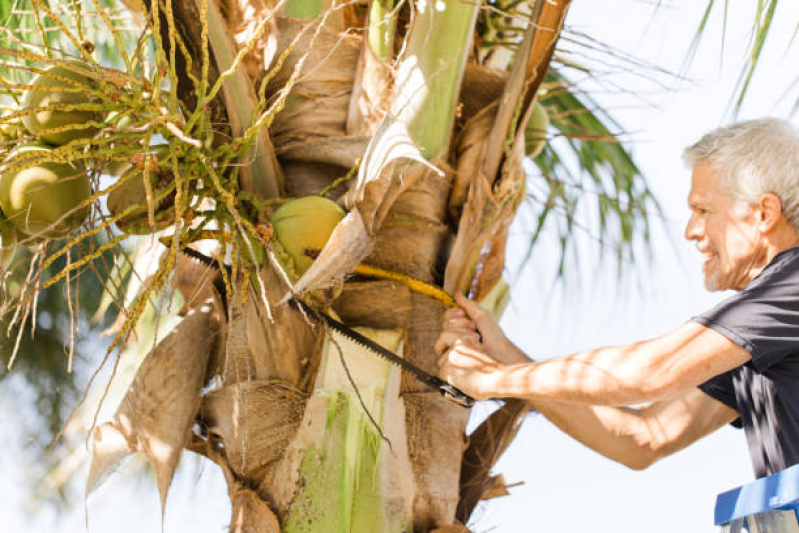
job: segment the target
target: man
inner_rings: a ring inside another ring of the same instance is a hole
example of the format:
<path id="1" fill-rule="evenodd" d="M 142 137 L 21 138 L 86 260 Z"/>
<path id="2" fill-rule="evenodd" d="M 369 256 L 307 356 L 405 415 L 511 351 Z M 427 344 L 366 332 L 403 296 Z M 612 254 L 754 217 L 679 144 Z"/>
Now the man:
<path id="1" fill-rule="evenodd" d="M 744 427 L 756 476 L 767 476 L 799 462 L 799 132 L 784 120 L 767 119 L 736 124 L 711 132 L 685 151 L 685 162 L 694 169 L 688 203 L 691 213 L 684 235 L 704 256 L 703 273 L 708 291 L 735 289 L 737 294 L 661 337 L 624 346 L 600 348 L 536 363 L 506 339 L 491 315 L 461 296 L 456 300 L 461 308 L 449 310 L 444 319 L 444 329 L 436 346 L 442 378 L 477 398 L 523 398 L 568 434 L 602 454 L 635 469 L 641 469 L 729 423 Z"/>

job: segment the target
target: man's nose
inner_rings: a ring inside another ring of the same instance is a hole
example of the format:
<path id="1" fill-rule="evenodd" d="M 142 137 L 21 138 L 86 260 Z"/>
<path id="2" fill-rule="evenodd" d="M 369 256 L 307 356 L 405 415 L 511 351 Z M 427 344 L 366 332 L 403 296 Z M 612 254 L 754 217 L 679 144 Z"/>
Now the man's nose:
<path id="1" fill-rule="evenodd" d="M 702 223 L 695 214 L 692 214 L 687 222 L 684 234 L 685 239 L 689 241 L 694 240 L 701 240 L 702 236 Z"/>

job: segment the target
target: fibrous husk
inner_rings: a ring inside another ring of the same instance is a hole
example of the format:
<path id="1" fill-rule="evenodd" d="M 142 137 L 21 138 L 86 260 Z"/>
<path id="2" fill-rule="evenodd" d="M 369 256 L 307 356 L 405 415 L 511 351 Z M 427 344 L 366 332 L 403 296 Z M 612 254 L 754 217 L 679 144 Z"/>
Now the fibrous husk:
<path id="1" fill-rule="evenodd" d="M 281 529 L 277 518 L 266 503 L 253 490 L 241 489 L 231 495 L 232 515 L 230 526 L 230 533 L 280 533 Z"/>
<path id="2" fill-rule="evenodd" d="M 174 275 L 172 279 L 172 284 L 182 295 L 184 299 L 184 305 L 179 313 L 182 317 L 192 308 L 211 298 L 216 297 L 213 285 L 214 280 L 220 275 L 218 271 L 196 260 L 185 254 L 181 253 L 176 258 Z M 215 256 L 219 246 L 216 241 L 205 240 L 189 244 L 189 247 L 198 251 L 209 257 Z"/>
<path id="3" fill-rule="evenodd" d="M 445 400 L 436 392 L 426 392 L 405 393 L 403 397 L 406 410 L 407 440 L 417 491 L 413 507 L 414 531 L 428 531 L 432 528 L 454 524 L 459 495 L 459 480 L 461 456 L 465 447 L 464 432 L 470 411 Z"/>
<path id="4" fill-rule="evenodd" d="M 488 483 L 482 495 L 482 500 L 487 500 L 505 496 L 510 494 L 507 483 L 505 482 L 504 477 L 500 474 L 490 476 Z"/>
<path id="5" fill-rule="evenodd" d="M 457 169 L 449 195 L 448 206 L 450 217 L 455 223 L 459 223 L 469 190 L 474 180 L 479 179 L 485 146 L 485 140 L 490 131 L 496 117 L 497 105 L 493 104 L 485 109 L 466 123 L 458 140 L 457 153 Z"/>
<path id="6" fill-rule="evenodd" d="M 524 134 L 522 129 L 515 137 L 509 158 L 503 166 L 500 181 L 494 186 L 494 180 L 482 173 L 482 154 L 476 158 L 476 164 L 458 163 L 458 178 L 468 184 L 467 200 L 460 217 L 456 239 L 448 261 L 443 289 L 451 293 L 469 292 L 477 299 L 491 289 L 501 278 L 504 263 L 507 232 L 524 194 L 525 173 L 522 164 L 524 157 Z M 475 120 L 472 127 L 479 129 L 484 138 L 490 131 L 488 122 Z M 478 144 L 468 147 L 469 151 L 481 152 L 484 148 Z M 528 118 L 527 113 L 522 120 Z"/>
<path id="7" fill-rule="evenodd" d="M 277 57 L 293 46 L 279 69 L 269 81 L 266 94 L 270 99 L 281 92 L 299 68 L 299 77 L 292 87 L 285 107 L 274 119 L 269 131 L 277 150 L 288 142 L 305 141 L 345 135 L 347 113 L 361 40 L 351 34 L 347 35 L 338 34 L 325 27 L 316 28 L 292 19 L 277 19 L 278 34 Z"/>
<path id="8" fill-rule="evenodd" d="M 411 294 L 410 290 L 406 284 L 392 281 L 374 281 L 370 282 L 349 282 L 344 285 L 342 292 L 334 302 L 334 308 L 344 322 L 352 326 L 359 326 L 383 329 L 406 329 L 410 324 L 410 319 L 412 311 Z M 391 302 L 387 307 L 386 302 Z"/>
<path id="9" fill-rule="evenodd" d="M 364 262 L 390 271 L 403 273 L 428 283 L 434 283 L 441 277 L 440 260 L 439 255 L 441 250 L 446 248 L 451 238 L 451 233 L 447 225 L 417 220 L 412 220 L 392 212 L 382 226 L 376 237 L 374 247 L 370 255 L 365 258 Z M 407 253 L 410 248 L 414 253 Z"/>
<path id="10" fill-rule="evenodd" d="M 87 494 L 91 493 L 105 474 L 130 452 L 143 452 L 153 465 L 163 508 L 169 486 L 182 450 L 186 444 L 198 409 L 209 357 L 218 339 L 218 324 L 214 302 L 209 300 L 205 305 L 194 309 L 146 356 L 112 421 L 98 428 L 95 433 L 94 452 L 86 489 Z"/>
<path id="11" fill-rule="evenodd" d="M 467 522 L 478 501 L 492 497 L 491 491 L 493 487 L 497 496 L 496 489 L 497 482 L 491 475 L 491 470 L 517 434 L 524 416 L 528 410 L 526 402 L 518 400 L 509 400 L 484 421 L 470 436 L 469 445 L 464 452 L 460 478 L 460 500 L 458 504 L 457 516 L 460 521 Z"/>
<path id="12" fill-rule="evenodd" d="M 281 458 L 286 448 L 298 429 L 308 395 L 282 382 L 259 380 L 238 383 L 222 387 L 209 393 L 203 398 L 200 413 L 203 420 L 208 426 L 208 432 L 223 443 L 227 462 L 241 480 L 257 479 L 258 470 L 265 465 Z"/>
<path id="13" fill-rule="evenodd" d="M 355 166 L 358 159 L 364 155 L 370 138 L 362 136 L 347 136 L 284 144 L 275 151 L 281 161 L 313 162 L 334 165 L 348 169 Z"/>

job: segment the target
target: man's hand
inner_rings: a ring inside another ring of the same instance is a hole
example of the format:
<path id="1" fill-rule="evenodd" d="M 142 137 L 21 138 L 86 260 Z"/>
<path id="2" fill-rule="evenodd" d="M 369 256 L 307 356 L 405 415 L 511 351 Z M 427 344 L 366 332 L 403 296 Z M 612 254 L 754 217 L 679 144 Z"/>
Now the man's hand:
<path id="1" fill-rule="evenodd" d="M 435 346 L 436 353 L 439 357 L 440 377 L 477 399 L 496 397 L 498 393 L 496 388 L 506 365 L 532 362 L 529 358 L 507 339 L 492 314 L 475 303 L 460 295 L 456 295 L 456 301 L 460 307 L 447 310 L 444 317 L 442 332 Z"/>
<path id="2" fill-rule="evenodd" d="M 460 295 L 456 295 L 455 300 L 460 307 L 448 309 L 444 315 L 443 330 L 435 346 L 436 353 L 440 357 L 458 341 L 468 345 L 479 346 L 482 352 L 491 358 L 503 364 L 514 364 L 531 362 L 530 358 L 509 341 L 500 328 L 493 315 L 478 304 Z"/>
<path id="3" fill-rule="evenodd" d="M 454 344 L 440 357 L 438 362 L 440 369 L 439 373 L 440 377 L 477 400 L 481 400 L 499 396 L 498 387 L 505 367 L 497 362 L 482 351 L 481 346 L 476 344 L 468 344 L 458 338 Z"/>

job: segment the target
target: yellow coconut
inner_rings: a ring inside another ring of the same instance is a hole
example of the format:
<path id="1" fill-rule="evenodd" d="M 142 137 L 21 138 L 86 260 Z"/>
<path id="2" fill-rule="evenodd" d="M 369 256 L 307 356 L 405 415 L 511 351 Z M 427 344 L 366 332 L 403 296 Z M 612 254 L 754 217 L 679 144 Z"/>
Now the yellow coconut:
<path id="1" fill-rule="evenodd" d="M 44 108 L 54 106 L 81 105 L 91 102 L 91 96 L 80 87 L 91 87 L 95 81 L 65 66 L 55 65 L 45 69 L 45 74 L 39 74 L 32 80 L 31 85 L 37 87 L 26 91 L 23 103 L 23 109 Z M 37 112 L 23 117 L 23 122 L 28 131 L 44 142 L 59 146 L 76 139 L 92 137 L 99 129 L 95 126 L 87 123 L 100 121 L 100 114 L 94 111 L 77 109 L 70 110 L 62 109 L 43 109 Z M 85 127 L 53 132 L 49 130 L 86 124 Z M 76 62 L 77 67 L 88 70 L 89 66 Z M 74 84 L 51 76 L 56 76 L 74 81 Z"/>
<path id="2" fill-rule="evenodd" d="M 157 172 L 151 171 L 147 173 L 154 204 L 155 228 L 149 226 L 149 210 L 144 170 L 134 167 L 125 172 L 120 179 L 121 183 L 107 195 L 107 207 L 112 216 L 116 217 L 127 212 L 123 217 L 116 221 L 117 228 L 128 234 L 143 235 L 166 228 L 174 222 L 174 211 L 172 207 L 174 200 L 174 193 L 163 194 L 167 180 L 161 178 Z"/>
<path id="3" fill-rule="evenodd" d="M 275 211 L 271 218 L 274 234 L 274 240 L 280 245 L 292 262 L 294 271 L 300 276 L 313 264 L 313 259 L 310 254 L 317 252 L 323 248 L 339 221 L 343 219 L 346 213 L 340 206 L 331 200 L 320 196 L 308 196 L 291 200 Z"/>
<path id="4" fill-rule="evenodd" d="M 0 208 L 15 227 L 27 235 L 37 235 L 53 238 L 60 238 L 81 225 L 89 213 L 89 205 L 77 208 L 91 196 L 91 184 L 85 168 L 73 163 L 63 163 L 47 162 L 19 170 L 8 169 L 13 160 L 50 152 L 50 147 L 34 143 L 13 150 L 5 164 L 0 179 Z"/>
<path id="5" fill-rule="evenodd" d="M 532 113 L 525 128 L 525 150 L 528 157 L 532 158 L 538 155 L 543 149 L 547 141 L 547 132 L 549 125 L 549 117 L 544 107 L 536 100 Z"/>

